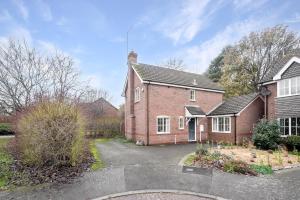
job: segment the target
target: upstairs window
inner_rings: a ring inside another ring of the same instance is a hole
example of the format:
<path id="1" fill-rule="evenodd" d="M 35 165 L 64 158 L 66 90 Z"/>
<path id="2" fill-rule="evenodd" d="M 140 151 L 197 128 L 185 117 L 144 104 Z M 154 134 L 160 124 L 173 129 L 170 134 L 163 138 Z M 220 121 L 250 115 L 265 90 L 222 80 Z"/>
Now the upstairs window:
<path id="1" fill-rule="evenodd" d="M 185 117 L 181 116 L 179 118 L 178 124 L 179 122 L 179 129 L 184 129 L 184 118 Z"/>
<path id="2" fill-rule="evenodd" d="M 300 95 L 300 77 L 293 77 L 295 78 L 286 79 L 278 81 L 278 97 L 281 97 L 295 95 Z"/>
<path id="3" fill-rule="evenodd" d="M 138 86 L 135 90 L 135 93 L 134 98 L 135 102 L 139 102 L 140 100 L 140 89 Z"/>
<path id="4" fill-rule="evenodd" d="M 191 101 L 195 101 L 196 99 L 196 91 L 194 90 L 190 90 L 190 99 Z"/>

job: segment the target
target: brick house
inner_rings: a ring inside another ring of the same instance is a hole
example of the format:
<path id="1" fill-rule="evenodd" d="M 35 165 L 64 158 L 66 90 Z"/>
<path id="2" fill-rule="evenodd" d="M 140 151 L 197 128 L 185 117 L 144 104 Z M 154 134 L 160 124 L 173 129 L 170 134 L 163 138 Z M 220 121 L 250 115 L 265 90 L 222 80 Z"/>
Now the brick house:
<path id="1" fill-rule="evenodd" d="M 264 97 L 265 101 L 265 114 L 268 120 L 278 120 L 280 125 L 280 130 L 283 136 L 294 135 L 300 135 L 300 49 L 297 49 L 288 53 L 280 60 L 277 63 L 267 75 L 261 82 L 261 88 L 268 94 Z"/>
<path id="2" fill-rule="evenodd" d="M 125 136 L 136 141 L 142 141 L 145 145 L 172 143 L 179 143 L 210 140 L 236 143 L 240 142 L 242 138 L 251 136 L 252 132 L 253 126 L 263 115 L 263 109 L 264 103 L 259 94 L 252 94 L 233 98 L 223 101 L 224 91 L 220 86 L 213 82 L 203 75 L 175 70 L 146 64 L 138 63 L 136 53 L 130 52 L 128 56 L 128 69 L 127 76 L 122 95 L 125 97 Z"/>
<path id="3" fill-rule="evenodd" d="M 90 118 L 94 119 L 102 117 L 111 117 L 109 118 L 119 117 L 120 115 L 119 110 L 108 101 L 105 99 L 101 97 L 95 101 L 86 103 L 82 103 L 79 105 L 82 111 L 86 116 L 89 120 Z"/>

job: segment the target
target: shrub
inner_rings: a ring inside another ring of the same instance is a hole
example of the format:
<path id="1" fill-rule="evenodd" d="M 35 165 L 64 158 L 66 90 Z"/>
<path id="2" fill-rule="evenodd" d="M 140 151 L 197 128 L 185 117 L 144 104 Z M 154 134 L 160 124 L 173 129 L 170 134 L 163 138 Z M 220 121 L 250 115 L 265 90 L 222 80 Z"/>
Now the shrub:
<path id="1" fill-rule="evenodd" d="M 225 162 L 223 168 L 225 172 L 234 173 L 246 174 L 251 175 L 257 175 L 257 173 L 253 170 L 250 168 L 248 164 L 242 161 L 238 160 L 230 160 Z"/>
<path id="2" fill-rule="evenodd" d="M 110 138 L 122 135 L 120 133 L 120 131 L 121 119 L 117 117 L 102 117 L 95 120 L 88 122 L 86 135 L 89 137 L 105 137 Z"/>
<path id="3" fill-rule="evenodd" d="M 75 165 L 81 162 L 83 151 L 83 138 L 84 134 L 83 129 L 83 121 L 77 108 L 72 105 L 59 102 L 43 102 L 33 108 L 22 116 L 21 117 L 17 124 L 18 132 L 18 141 L 17 145 L 20 151 L 22 163 L 27 165 L 42 166 L 46 165 L 53 166 L 66 166 Z"/>
<path id="4" fill-rule="evenodd" d="M 4 135 L 13 134 L 12 127 L 11 129 L 11 124 L 9 123 L 0 123 L 0 135 Z"/>
<path id="5" fill-rule="evenodd" d="M 277 122 L 275 121 L 271 121 L 271 122 L 266 120 L 262 120 L 255 126 L 254 131 L 253 138 L 253 142 L 256 147 L 260 149 L 267 149 L 265 150 L 272 149 L 276 149 L 278 146 L 279 141 L 280 143 L 280 137 L 279 126 Z"/>
<path id="6" fill-rule="evenodd" d="M 205 156 L 203 155 L 208 155 L 209 151 L 208 153 L 208 150 L 204 145 L 200 144 L 201 145 L 197 145 L 196 152 L 195 151 L 196 155 Z"/>
<path id="7" fill-rule="evenodd" d="M 300 136 L 289 136 L 285 138 L 282 138 L 282 143 L 286 146 L 289 151 L 293 151 L 295 149 L 299 151 L 300 151 Z"/>

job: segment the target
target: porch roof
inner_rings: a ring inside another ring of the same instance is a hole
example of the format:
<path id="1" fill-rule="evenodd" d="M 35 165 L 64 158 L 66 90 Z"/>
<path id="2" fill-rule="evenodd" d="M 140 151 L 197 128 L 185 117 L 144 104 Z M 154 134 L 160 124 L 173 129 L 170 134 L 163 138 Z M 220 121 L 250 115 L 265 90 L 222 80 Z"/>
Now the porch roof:
<path id="1" fill-rule="evenodd" d="M 186 111 L 186 117 L 205 117 L 206 115 L 206 114 L 200 107 L 196 106 L 187 106 L 185 107 Z"/>

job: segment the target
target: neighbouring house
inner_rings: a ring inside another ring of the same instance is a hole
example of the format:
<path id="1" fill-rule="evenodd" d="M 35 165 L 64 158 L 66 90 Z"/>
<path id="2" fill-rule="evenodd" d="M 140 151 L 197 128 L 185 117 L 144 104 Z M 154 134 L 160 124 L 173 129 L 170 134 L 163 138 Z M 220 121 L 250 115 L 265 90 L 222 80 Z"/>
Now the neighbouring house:
<path id="1" fill-rule="evenodd" d="M 200 141 L 210 140 L 237 143 L 241 141 L 242 137 L 247 137 L 251 136 L 254 124 L 263 116 L 264 110 L 264 102 L 259 94 L 252 94 L 233 98 L 223 101 L 224 91 L 219 85 L 213 82 L 203 75 L 176 70 L 162 67 L 139 63 L 137 61 L 137 54 L 131 51 L 128 56 L 128 69 L 127 76 L 122 95 L 125 97 L 125 134 L 127 138 L 142 142 L 147 145 L 155 144 L 176 143 Z"/>
<path id="2" fill-rule="evenodd" d="M 266 94 L 265 98 L 265 114 L 268 120 L 278 120 L 280 125 L 280 130 L 282 134 L 286 136 L 291 135 L 300 135 L 300 48 L 287 54 L 280 60 L 277 63 L 267 75 L 261 82 L 261 87 Z"/>
<path id="3" fill-rule="evenodd" d="M 100 98 L 95 101 L 86 103 L 82 103 L 79 105 L 81 109 L 88 119 L 94 119 L 104 117 L 119 117 L 120 115 L 119 110 L 110 103 L 110 102 L 103 98 Z"/>

